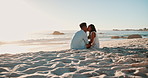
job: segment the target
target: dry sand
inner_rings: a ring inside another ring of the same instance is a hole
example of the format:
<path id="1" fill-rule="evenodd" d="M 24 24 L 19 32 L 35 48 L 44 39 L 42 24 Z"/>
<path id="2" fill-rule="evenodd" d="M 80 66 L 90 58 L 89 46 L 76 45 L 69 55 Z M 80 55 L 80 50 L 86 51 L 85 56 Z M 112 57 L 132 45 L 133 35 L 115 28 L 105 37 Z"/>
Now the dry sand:
<path id="1" fill-rule="evenodd" d="M 113 41 L 109 41 L 101 42 L 101 48 L 98 50 L 91 49 L 79 50 L 68 50 L 56 51 L 44 52 L 44 51 L 28 53 L 14 54 L 4 54 L 0 55 L 0 78 L 119 78 L 117 77 L 124 78 L 148 78 L 148 38 L 143 38 L 141 39 L 132 39 Z"/>

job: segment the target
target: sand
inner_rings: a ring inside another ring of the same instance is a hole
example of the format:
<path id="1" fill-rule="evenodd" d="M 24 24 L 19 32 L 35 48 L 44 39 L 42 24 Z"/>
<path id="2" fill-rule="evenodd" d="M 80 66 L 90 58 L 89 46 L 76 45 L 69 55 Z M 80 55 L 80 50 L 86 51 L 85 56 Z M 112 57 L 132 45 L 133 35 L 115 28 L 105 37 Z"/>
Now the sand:
<path id="1" fill-rule="evenodd" d="M 124 78 L 147 78 L 148 76 L 148 38 L 144 38 L 140 39 L 130 39 L 113 41 L 109 41 L 101 42 L 101 48 L 97 50 L 95 49 L 74 50 L 68 49 L 69 50 L 54 51 L 44 52 L 46 51 L 34 52 L 27 53 L 13 54 L 1 54 L 0 57 L 0 78 L 119 78 L 117 77 Z"/>

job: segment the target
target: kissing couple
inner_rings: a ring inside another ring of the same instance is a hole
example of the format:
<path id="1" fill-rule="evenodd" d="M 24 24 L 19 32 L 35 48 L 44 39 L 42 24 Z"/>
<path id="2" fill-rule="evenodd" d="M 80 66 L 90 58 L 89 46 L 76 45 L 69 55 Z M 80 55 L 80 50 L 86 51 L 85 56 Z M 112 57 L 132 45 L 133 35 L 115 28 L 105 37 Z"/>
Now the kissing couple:
<path id="1" fill-rule="evenodd" d="M 77 31 L 73 37 L 72 41 L 71 42 L 71 49 L 86 49 L 90 48 L 95 49 L 99 49 L 99 41 L 97 32 L 95 26 L 92 24 L 88 25 L 88 28 L 87 25 L 84 21 L 83 23 L 82 23 L 79 25 L 81 29 L 82 30 Z M 87 30 L 89 33 L 88 37 L 87 35 Z"/>

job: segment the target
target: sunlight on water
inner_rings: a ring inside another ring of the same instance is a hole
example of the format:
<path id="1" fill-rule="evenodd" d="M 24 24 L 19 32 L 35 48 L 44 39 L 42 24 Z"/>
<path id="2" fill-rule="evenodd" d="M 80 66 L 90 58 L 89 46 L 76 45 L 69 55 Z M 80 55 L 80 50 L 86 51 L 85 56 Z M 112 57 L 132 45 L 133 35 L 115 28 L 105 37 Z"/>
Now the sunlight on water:
<path id="1" fill-rule="evenodd" d="M 60 50 L 69 49 L 69 44 L 59 45 L 51 45 L 53 46 L 45 45 L 34 45 L 22 46 L 14 44 L 9 44 L 5 45 L 1 45 L 0 48 L 0 54 L 10 53 L 11 54 L 21 53 L 32 52 L 45 51 L 55 51 Z"/>
<path id="2" fill-rule="evenodd" d="M 0 39 L 0 54 L 9 53 L 19 53 L 30 52 L 47 51 L 51 51 L 55 50 L 53 51 L 68 49 L 71 47 L 69 46 L 71 41 L 72 37 L 76 31 L 59 31 L 66 34 L 62 35 L 52 35 L 52 32 L 54 31 L 42 31 L 40 32 L 34 32 L 29 34 L 29 32 L 19 33 L 13 34 L 15 33 L 10 34 L 10 33 L 5 36 L 2 35 Z M 98 35 L 99 35 L 99 41 L 103 41 L 116 40 L 121 40 L 119 39 L 111 39 L 111 36 L 127 36 L 131 34 L 139 34 L 143 36 L 143 38 L 148 38 L 148 32 L 140 31 L 112 31 L 108 30 L 110 31 L 98 31 Z M 100 35 L 99 33 L 103 33 L 101 34 Z"/>
<path id="3" fill-rule="evenodd" d="M 12 53 L 10 54 L 18 53 L 27 52 L 28 47 L 24 46 L 20 46 L 13 44 L 7 44 L 9 45 L 4 45 L 0 46 L 0 52 L 1 54 L 6 53 Z"/>
<path id="4" fill-rule="evenodd" d="M 27 39 L 29 36 L 29 34 L 25 32 L 21 33 L 23 32 L 16 32 L 18 33 L 12 32 L 6 33 L 5 31 L 5 34 L 3 33 L 0 34 L 1 36 L 0 41 L 14 41 Z"/>

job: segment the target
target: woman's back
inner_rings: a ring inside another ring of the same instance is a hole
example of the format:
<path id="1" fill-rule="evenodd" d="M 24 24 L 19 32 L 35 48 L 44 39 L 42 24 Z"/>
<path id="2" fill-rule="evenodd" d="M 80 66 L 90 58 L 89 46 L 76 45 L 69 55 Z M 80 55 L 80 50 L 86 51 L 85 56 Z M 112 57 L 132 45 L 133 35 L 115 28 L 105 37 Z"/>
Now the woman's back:
<path id="1" fill-rule="evenodd" d="M 93 41 L 92 44 L 91 48 L 95 48 L 98 49 L 100 47 L 98 34 L 95 32 L 94 31 L 92 32 L 91 33 L 92 36 L 92 33 L 95 33 L 95 36 Z"/>
<path id="2" fill-rule="evenodd" d="M 89 31 L 89 35 L 91 46 L 91 48 L 95 48 L 98 49 L 99 47 L 99 39 L 95 26 L 92 24 L 89 25 L 87 30 Z"/>

